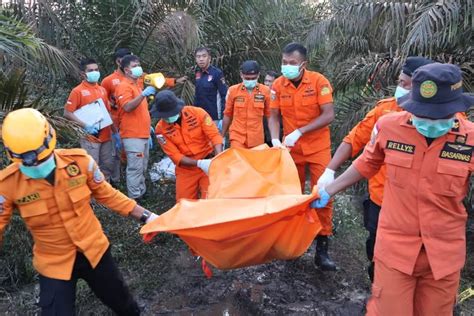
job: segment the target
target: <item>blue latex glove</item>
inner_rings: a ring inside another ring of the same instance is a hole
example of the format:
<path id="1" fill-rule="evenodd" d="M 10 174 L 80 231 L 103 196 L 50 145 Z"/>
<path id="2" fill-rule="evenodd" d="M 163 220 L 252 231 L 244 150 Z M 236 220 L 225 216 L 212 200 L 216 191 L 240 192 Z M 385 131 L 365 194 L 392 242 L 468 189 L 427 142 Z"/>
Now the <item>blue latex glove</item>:
<path id="1" fill-rule="evenodd" d="M 141 94 L 143 95 L 141 96 L 148 97 L 155 94 L 157 91 L 154 87 L 150 86 L 147 87 L 143 90 Z"/>
<path id="2" fill-rule="evenodd" d="M 151 136 L 148 138 L 148 142 L 149 150 L 153 149 L 154 145 L 153 142 L 153 138 Z"/>
<path id="3" fill-rule="evenodd" d="M 87 125 L 89 124 L 85 125 L 84 129 L 88 134 L 93 135 L 98 133 L 99 131 L 98 127 L 94 125 Z"/>
<path id="4" fill-rule="evenodd" d="M 115 148 L 117 152 L 121 152 L 122 146 L 120 135 L 119 133 L 114 133 L 113 132 L 112 137 L 114 141 Z"/>
<path id="5" fill-rule="evenodd" d="M 318 191 L 320 198 L 315 200 L 310 204 L 311 208 L 324 208 L 328 204 L 331 197 L 324 188 L 320 188 Z"/>

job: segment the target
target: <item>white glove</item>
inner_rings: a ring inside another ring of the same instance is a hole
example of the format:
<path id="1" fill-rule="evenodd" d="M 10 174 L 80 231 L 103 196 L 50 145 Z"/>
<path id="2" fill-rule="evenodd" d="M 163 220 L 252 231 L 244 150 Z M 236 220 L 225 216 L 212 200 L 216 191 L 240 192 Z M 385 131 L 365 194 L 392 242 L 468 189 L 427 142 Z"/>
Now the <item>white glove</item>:
<path id="1" fill-rule="evenodd" d="M 326 168 L 324 172 L 318 180 L 317 182 L 317 186 L 320 188 L 323 188 L 334 181 L 334 177 L 335 171 L 331 169 L 327 168 Z"/>
<path id="2" fill-rule="evenodd" d="M 293 147 L 301 136 L 302 136 L 302 133 L 298 130 L 300 129 L 295 129 L 295 130 L 286 136 L 282 144 L 288 147 Z"/>
<path id="3" fill-rule="evenodd" d="M 278 139 L 272 139 L 271 142 L 272 142 L 272 146 L 276 148 L 282 148 L 284 147 L 280 140 Z"/>
<path id="4" fill-rule="evenodd" d="M 210 159 L 202 159 L 197 161 L 197 167 L 198 167 L 203 170 L 203 171 L 207 176 L 209 172 L 209 168 L 212 160 Z"/>
<path id="5" fill-rule="evenodd" d="M 147 224 L 151 222 L 159 217 L 160 216 L 156 214 L 152 212 L 151 212 L 150 216 L 146 221 L 145 223 Z"/>

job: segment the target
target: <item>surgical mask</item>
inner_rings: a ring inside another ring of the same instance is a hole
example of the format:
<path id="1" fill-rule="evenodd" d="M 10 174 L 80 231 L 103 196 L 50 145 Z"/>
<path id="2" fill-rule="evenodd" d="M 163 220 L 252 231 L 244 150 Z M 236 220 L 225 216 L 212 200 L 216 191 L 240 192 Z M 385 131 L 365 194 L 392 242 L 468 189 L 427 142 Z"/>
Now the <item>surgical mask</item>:
<path id="1" fill-rule="evenodd" d="M 257 83 L 257 79 L 253 80 L 245 80 L 244 78 L 243 82 L 244 86 L 248 89 L 252 89 L 255 88 L 255 87 Z"/>
<path id="2" fill-rule="evenodd" d="M 164 118 L 164 121 L 170 124 L 173 124 L 174 123 L 179 119 L 180 115 L 179 113 L 175 115 L 167 118 Z"/>
<path id="3" fill-rule="evenodd" d="M 408 94 L 409 92 L 410 94 L 410 90 L 408 90 L 400 86 L 397 86 L 396 90 L 395 91 L 394 96 L 397 100 L 398 99 Z"/>
<path id="4" fill-rule="evenodd" d="M 86 78 L 87 82 L 92 83 L 97 83 L 99 81 L 100 77 L 100 73 L 101 72 L 97 71 L 86 72 Z"/>
<path id="5" fill-rule="evenodd" d="M 50 155 L 52 156 L 45 161 L 37 165 L 33 166 L 24 166 L 22 163 L 20 166 L 20 171 L 26 176 L 33 179 L 43 179 L 47 177 L 55 168 L 56 166 L 55 162 L 54 155 Z"/>
<path id="6" fill-rule="evenodd" d="M 142 67 L 138 66 L 131 68 L 131 72 L 133 77 L 138 78 L 142 76 L 143 72 L 143 71 Z"/>
<path id="7" fill-rule="evenodd" d="M 298 77 L 300 73 L 300 65 L 282 65 L 281 68 L 282 75 L 288 79 L 292 80 Z"/>
<path id="8" fill-rule="evenodd" d="M 444 135 L 448 133 L 453 126 L 454 121 L 454 117 L 446 119 L 440 119 L 434 120 L 416 117 L 414 114 L 412 117 L 412 122 L 415 127 L 419 133 L 426 137 L 431 138 L 437 138 Z"/>

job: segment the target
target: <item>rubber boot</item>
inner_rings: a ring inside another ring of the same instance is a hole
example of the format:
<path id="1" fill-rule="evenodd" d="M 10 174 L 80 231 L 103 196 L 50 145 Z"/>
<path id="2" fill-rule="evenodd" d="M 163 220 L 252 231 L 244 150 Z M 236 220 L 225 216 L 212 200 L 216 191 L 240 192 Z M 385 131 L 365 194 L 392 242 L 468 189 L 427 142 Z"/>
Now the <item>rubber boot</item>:
<path id="1" fill-rule="evenodd" d="M 335 264 L 331 259 L 328 254 L 328 236 L 321 236 L 321 235 L 316 238 L 316 253 L 314 259 L 315 265 L 319 267 L 320 267 L 321 270 L 326 271 L 336 271 L 337 269 L 336 265 Z"/>

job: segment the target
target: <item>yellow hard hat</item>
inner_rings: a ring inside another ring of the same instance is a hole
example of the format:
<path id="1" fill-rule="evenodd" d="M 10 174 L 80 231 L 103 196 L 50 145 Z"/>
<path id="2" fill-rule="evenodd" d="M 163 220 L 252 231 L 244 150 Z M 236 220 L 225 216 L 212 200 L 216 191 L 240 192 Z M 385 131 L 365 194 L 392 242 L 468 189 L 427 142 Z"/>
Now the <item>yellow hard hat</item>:
<path id="1" fill-rule="evenodd" d="M 50 156 L 56 145 L 56 133 L 44 116 L 37 110 L 30 108 L 25 108 L 10 112 L 4 119 L 2 129 L 2 137 L 5 148 L 10 159 L 15 162 L 22 163 L 25 165 L 33 165 L 42 160 Z"/>

